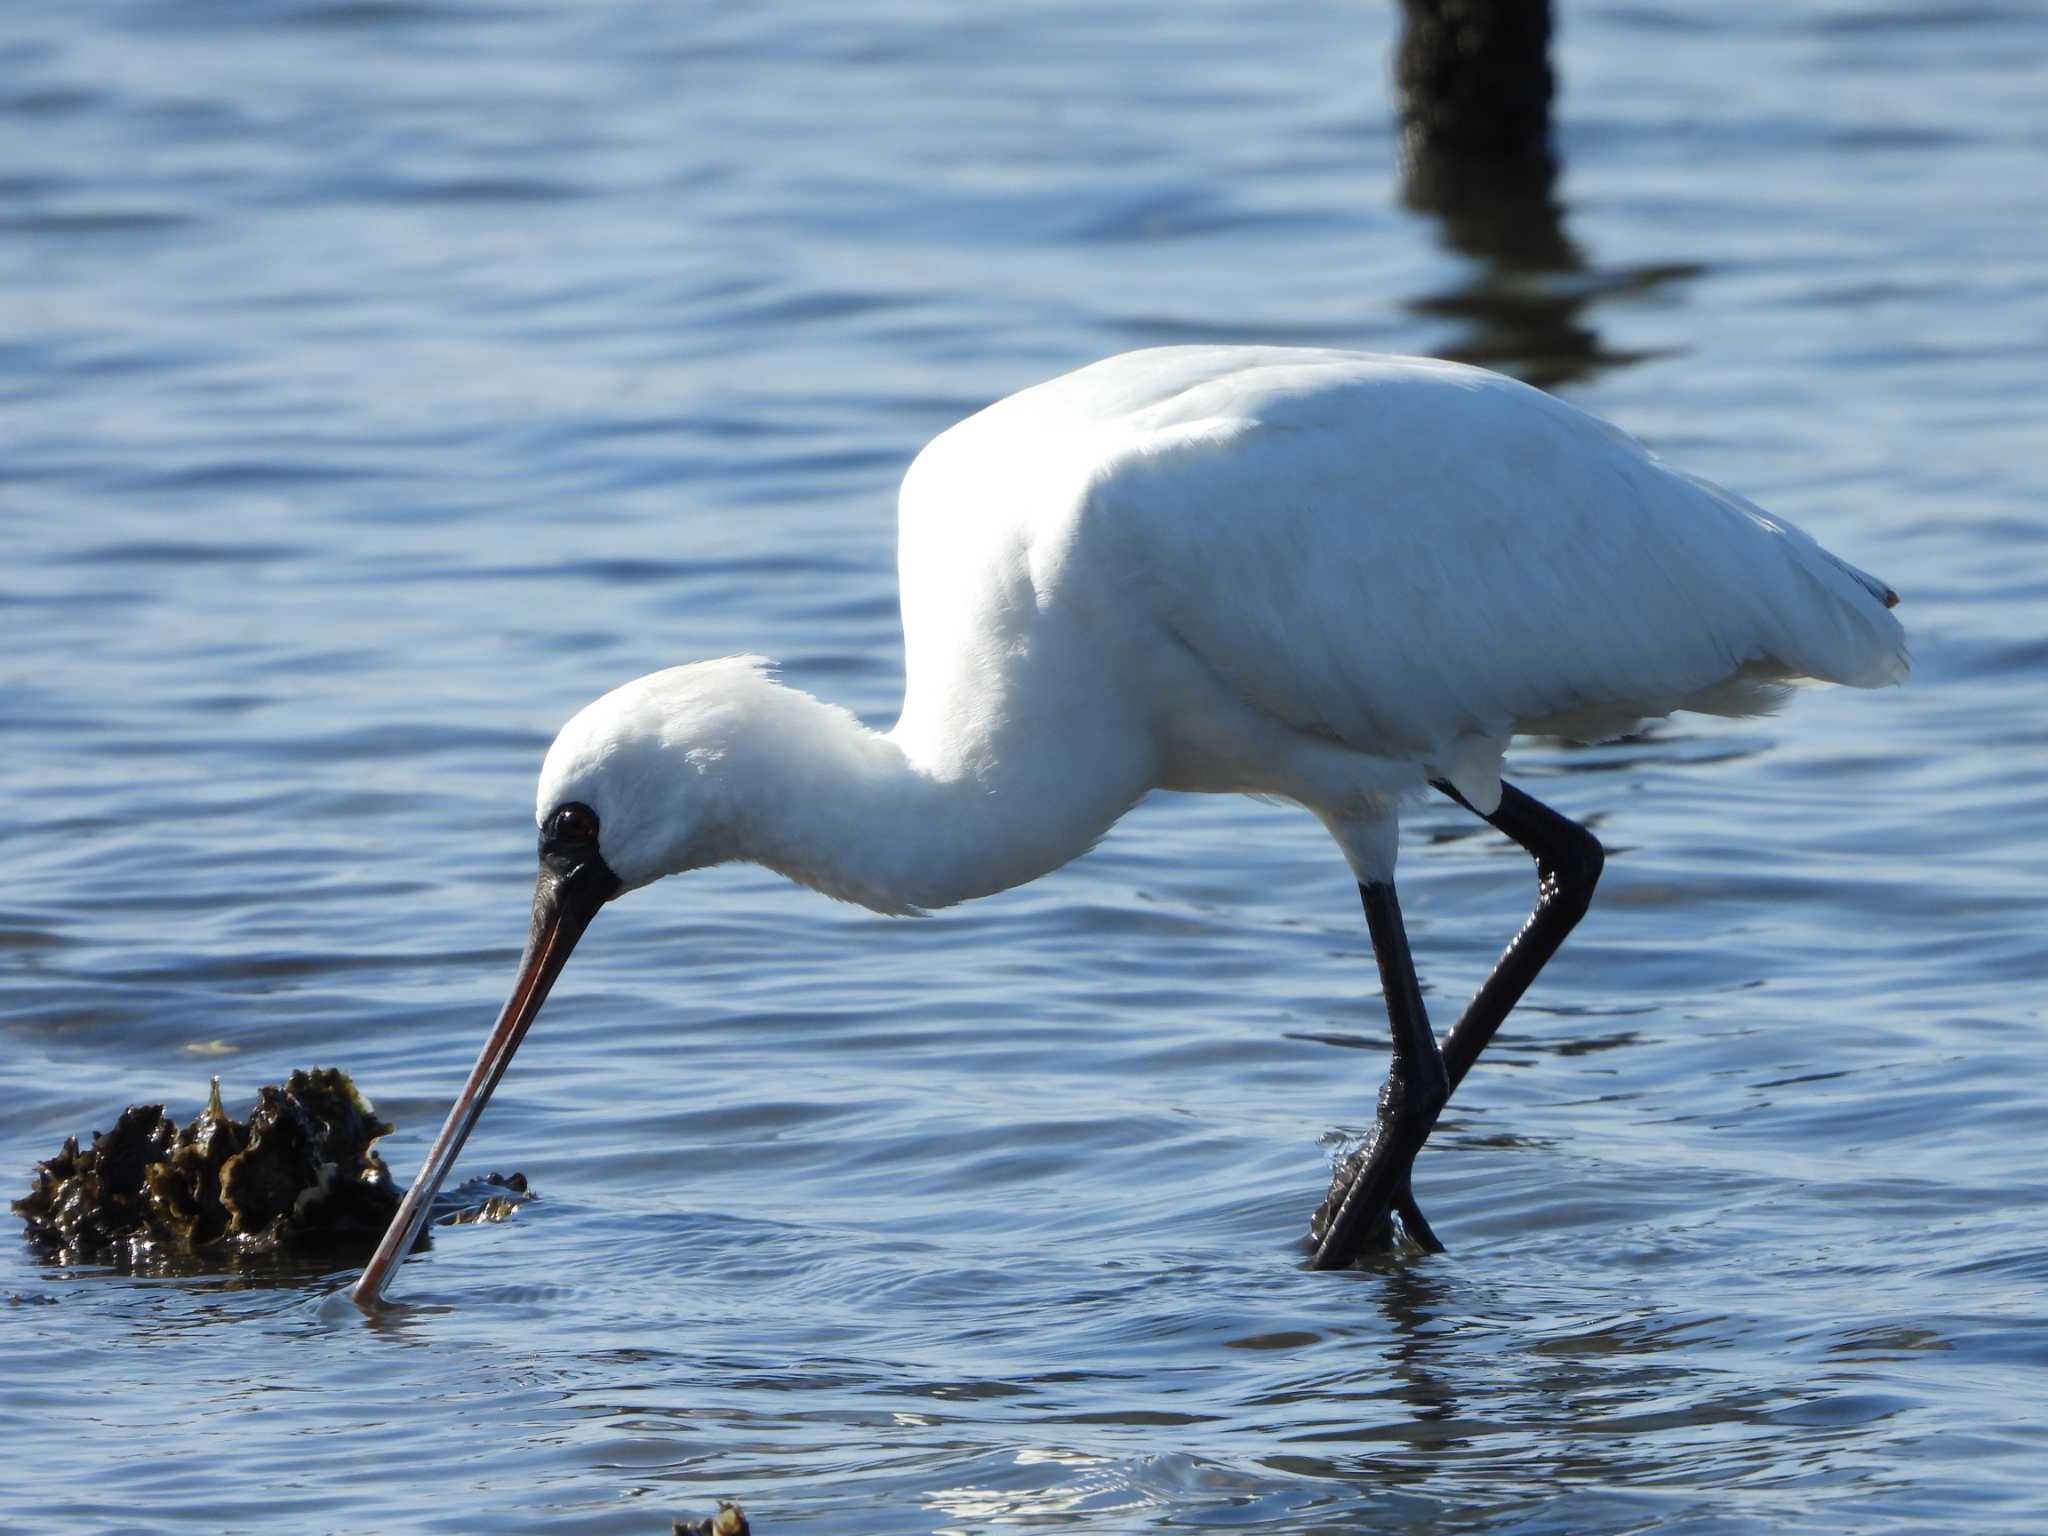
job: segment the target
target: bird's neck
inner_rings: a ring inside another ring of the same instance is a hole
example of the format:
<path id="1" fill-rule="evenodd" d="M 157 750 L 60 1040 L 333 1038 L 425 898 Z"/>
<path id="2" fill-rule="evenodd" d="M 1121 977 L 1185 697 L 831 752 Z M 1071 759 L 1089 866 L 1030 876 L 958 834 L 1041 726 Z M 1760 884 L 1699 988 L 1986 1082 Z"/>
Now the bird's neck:
<path id="1" fill-rule="evenodd" d="M 1150 785 L 1148 765 L 1092 750 L 1089 741 L 1025 739 L 1023 731 L 980 732 L 968 721 L 953 729 L 873 731 L 844 711 L 799 693 L 787 700 L 781 731 L 731 766 L 748 777 L 748 812 L 735 820 L 732 856 L 756 862 L 832 896 L 885 912 L 905 913 L 948 905 L 1027 882 L 1083 854 Z"/>

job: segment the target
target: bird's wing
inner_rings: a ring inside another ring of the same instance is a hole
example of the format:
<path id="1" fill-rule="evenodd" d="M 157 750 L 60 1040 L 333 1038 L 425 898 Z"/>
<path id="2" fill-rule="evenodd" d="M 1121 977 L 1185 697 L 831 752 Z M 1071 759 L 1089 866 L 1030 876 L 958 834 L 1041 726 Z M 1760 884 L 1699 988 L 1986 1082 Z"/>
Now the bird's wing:
<path id="1" fill-rule="evenodd" d="M 1751 670 L 1865 683 L 1889 679 L 1904 665 L 1898 628 L 1871 593 L 1876 584 L 1735 496 L 1666 469 L 1622 433 L 1537 391 L 1479 370 L 1395 359 L 1223 377 L 1130 419 L 1087 494 L 1092 543 L 1120 549 L 1112 562 L 1180 641 L 1271 716 L 1377 754 L 1402 757 L 1445 751 L 1461 737 L 1504 738 L 1521 724 L 1563 717 L 1617 722 L 1665 712 Z"/>

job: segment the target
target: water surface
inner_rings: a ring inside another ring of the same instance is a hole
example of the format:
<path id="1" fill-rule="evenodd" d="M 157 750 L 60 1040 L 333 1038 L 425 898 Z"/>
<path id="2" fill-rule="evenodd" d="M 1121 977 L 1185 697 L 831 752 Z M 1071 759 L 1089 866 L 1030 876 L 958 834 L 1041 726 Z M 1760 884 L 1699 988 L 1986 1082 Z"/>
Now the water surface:
<path id="1" fill-rule="evenodd" d="M 1100 355 L 1166 340 L 1285 341 L 1478 355 L 1528 374 L 1795 520 L 1902 591 L 1918 670 L 1904 690 L 1814 693 L 1774 720 L 1677 722 L 1597 750 L 1531 744 L 1514 773 L 1614 850 L 1595 910 L 1465 1086 L 1418 1171 L 1448 1254 L 1333 1276 L 1305 1272 L 1298 1240 L 1336 1152 L 1368 1122 L 1385 1055 L 1375 975 L 1345 868 L 1310 817 L 1251 802 L 1158 798 L 1059 876 L 920 923 L 875 919 L 742 869 L 673 882 L 605 914 L 471 1143 L 464 1170 L 524 1169 L 545 1197 L 508 1224 L 447 1233 L 375 1321 L 335 1301 L 342 1273 L 260 1284 L 55 1270 L 0 1242 L 0 1524 L 27 1531 L 656 1531 L 736 1495 L 763 1531 L 1687 1532 L 2048 1530 L 2048 1221 L 2044 705 L 2048 705 L 2048 212 L 2039 99 L 2048 28 L 2033 6 L 1567 4 L 1558 47 L 1562 182 L 1534 253 L 1404 203 L 1385 81 L 1394 8 L 498 5 L 130 2 L 0 17 L 0 785 L 9 859 L 0 909 L 0 1169 L 15 1173 L 139 1099 L 190 1115 L 217 1071 L 234 1109 L 296 1065 L 346 1065 L 401 1127 L 385 1150 L 411 1172 L 510 980 L 531 876 L 531 780 L 551 731 L 590 695 L 655 665 L 748 649 L 882 725 L 898 700 L 892 492 L 919 443 L 989 399 Z M 1438 1015 L 1454 1010 L 1527 910 L 1528 861 L 1451 808 L 1413 818 L 1400 867 L 1410 932 Z"/>

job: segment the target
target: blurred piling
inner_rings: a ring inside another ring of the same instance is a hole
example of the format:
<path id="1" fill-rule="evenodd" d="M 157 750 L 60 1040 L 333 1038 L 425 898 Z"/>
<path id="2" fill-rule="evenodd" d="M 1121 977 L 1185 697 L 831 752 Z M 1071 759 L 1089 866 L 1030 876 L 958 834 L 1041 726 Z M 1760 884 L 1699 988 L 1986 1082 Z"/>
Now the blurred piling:
<path id="1" fill-rule="evenodd" d="M 1410 302 L 1417 313 L 1457 320 L 1470 328 L 1468 338 L 1438 347 L 1444 355 L 1501 369 L 1547 389 L 1583 376 L 1608 361 L 1584 311 L 1600 285 L 1587 279 L 1585 259 L 1566 231 L 1564 210 L 1555 194 L 1559 168 L 1550 125 L 1556 78 L 1551 66 L 1552 12 L 1549 0 L 1402 0 L 1403 23 L 1393 69 L 1400 134 L 1403 201 L 1439 220 L 1447 245 L 1477 264 L 1458 286 Z"/>
<path id="2" fill-rule="evenodd" d="M 1549 61 L 1552 22 L 1550 0 L 1402 0 L 1404 22 L 1394 69 L 1405 157 L 1410 161 L 1451 159 L 1520 167 L 1524 176 L 1554 177 L 1549 115 L 1556 82 Z"/>

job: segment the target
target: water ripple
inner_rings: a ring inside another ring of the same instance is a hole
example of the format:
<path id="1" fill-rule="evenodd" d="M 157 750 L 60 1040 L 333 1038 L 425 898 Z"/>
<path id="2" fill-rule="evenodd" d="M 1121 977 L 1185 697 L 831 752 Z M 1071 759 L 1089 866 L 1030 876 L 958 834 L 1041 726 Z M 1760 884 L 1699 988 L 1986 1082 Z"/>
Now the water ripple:
<path id="1" fill-rule="evenodd" d="M 365 1321 L 326 1272 L 161 1281 L 5 1259 L 0 1404 L 15 1427 L 0 1505 L 24 1529 L 227 1529 L 262 1487 L 267 1521 L 295 1529 L 643 1532 L 739 1496 L 762 1528 L 881 1536 L 993 1529 L 1569 1532 L 2031 1530 L 2044 1515 L 2042 1025 L 2048 798 L 2039 781 L 2044 477 L 2037 10 L 2023 5 L 1596 7 L 1560 32 L 1559 181 L 1464 207 L 1402 165 L 1384 91 L 1393 9 L 1011 6 L 976 11 L 509 7 L 466 0 L 242 0 L 206 7 L 18 8 L 0 20 L 0 442 L 0 739 L 12 885 L 0 922 L 3 1160 L 18 1173 L 135 1100 L 194 1106 L 217 1070 L 232 1099 L 314 1061 L 347 1064 L 398 1126 L 385 1151 L 412 1169 L 502 996 L 528 923 L 534 767 L 555 725 L 605 686 L 693 656 L 755 650 L 879 724 L 897 703 L 894 484 L 925 439 L 999 394 L 1124 346 L 1199 340 L 1361 345 L 1483 358 L 1553 387 L 1807 526 L 1904 592 L 1917 677 L 1895 694 L 1803 694 L 1780 719 L 1667 723 L 1601 748 L 1528 742 L 1515 772 L 1611 849 L 1596 907 L 1451 1105 L 1417 1176 L 1449 1255 L 1310 1275 L 1300 1240 L 1333 1158 L 1369 1125 L 1388 1047 L 1355 891 L 1313 821 L 1284 807 L 1160 796 L 1059 877 L 922 923 L 883 921 L 726 868 L 607 910 L 464 1155 L 545 1192 L 510 1223 L 443 1232 L 389 1314 Z M 1529 910 L 1527 860 L 1466 816 L 1433 803 L 1408 822 L 1402 890 L 1430 1008 L 1450 1018 Z"/>

